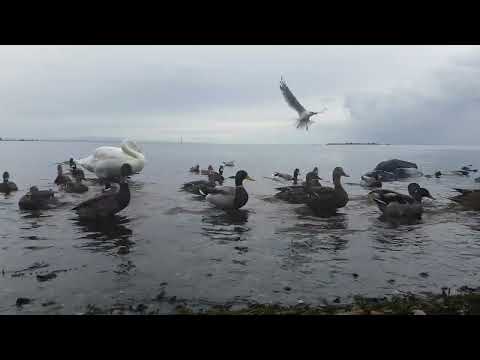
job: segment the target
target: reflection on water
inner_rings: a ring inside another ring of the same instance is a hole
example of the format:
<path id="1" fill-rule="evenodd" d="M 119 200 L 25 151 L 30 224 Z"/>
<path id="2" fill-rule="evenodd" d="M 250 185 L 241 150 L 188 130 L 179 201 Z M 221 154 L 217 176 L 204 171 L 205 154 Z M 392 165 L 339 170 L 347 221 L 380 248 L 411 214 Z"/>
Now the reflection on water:
<path id="1" fill-rule="evenodd" d="M 121 246 L 124 251 L 128 251 L 134 244 L 130 239 L 132 235 L 132 230 L 127 227 L 130 221 L 127 217 L 116 215 L 113 217 L 108 219 L 96 221 L 88 221 L 76 219 L 73 222 L 78 229 L 79 239 L 93 240 L 84 242 L 77 247 L 87 249 L 93 252 L 107 252 L 115 249 L 118 250 Z"/>
<path id="2" fill-rule="evenodd" d="M 202 226 L 202 234 L 213 240 L 218 241 L 221 243 L 228 243 L 234 241 L 241 241 L 246 239 L 246 233 L 251 229 L 244 225 L 248 222 L 248 218 L 251 211 L 240 209 L 233 211 L 222 211 L 214 210 L 216 214 L 202 216 L 202 223 L 207 225 Z"/>

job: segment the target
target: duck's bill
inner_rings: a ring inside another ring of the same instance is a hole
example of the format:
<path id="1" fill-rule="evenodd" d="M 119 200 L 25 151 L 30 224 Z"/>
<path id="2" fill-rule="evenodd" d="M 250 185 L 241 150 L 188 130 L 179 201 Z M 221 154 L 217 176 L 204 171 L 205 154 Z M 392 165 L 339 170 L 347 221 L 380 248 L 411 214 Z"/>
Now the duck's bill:
<path id="1" fill-rule="evenodd" d="M 348 177 L 349 177 L 351 176 L 347 174 L 345 173 L 344 172 L 343 176 Z"/>
<path id="2" fill-rule="evenodd" d="M 246 179 L 252 181 L 257 181 L 249 176 L 247 176 Z"/>
<path id="3" fill-rule="evenodd" d="M 427 196 L 427 197 L 433 200 L 436 200 L 436 198 L 435 198 L 431 195 Z"/>

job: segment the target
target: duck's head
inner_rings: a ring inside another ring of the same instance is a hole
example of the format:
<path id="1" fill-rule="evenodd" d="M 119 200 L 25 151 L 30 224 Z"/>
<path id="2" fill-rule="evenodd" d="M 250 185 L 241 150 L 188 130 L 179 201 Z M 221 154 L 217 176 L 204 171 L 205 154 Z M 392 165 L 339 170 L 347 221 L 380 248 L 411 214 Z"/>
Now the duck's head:
<path id="1" fill-rule="evenodd" d="M 133 170 L 130 164 L 125 163 L 121 166 L 120 171 L 121 177 L 125 178 L 124 179 L 129 176 L 133 175 Z"/>
<path id="2" fill-rule="evenodd" d="M 73 158 L 70 158 L 69 161 L 69 166 L 72 167 L 74 166 L 75 162 Z"/>
<path id="3" fill-rule="evenodd" d="M 209 165 L 208 168 L 209 171 L 213 170 L 213 166 L 211 165 Z"/>
<path id="4" fill-rule="evenodd" d="M 431 195 L 427 189 L 423 188 L 419 188 L 415 193 L 413 197 L 418 201 L 421 201 L 422 198 L 425 197 L 429 198 L 433 200 L 435 200 L 435 198 Z"/>
<path id="5" fill-rule="evenodd" d="M 333 178 L 340 178 L 341 176 L 350 177 L 344 171 L 342 167 L 336 167 L 333 171 Z"/>
<path id="6" fill-rule="evenodd" d="M 438 178 L 442 176 L 442 173 L 440 171 L 436 171 L 438 172 L 434 172 L 436 173 L 434 174 L 436 178 Z"/>
<path id="7" fill-rule="evenodd" d="M 256 179 L 251 178 L 246 171 L 242 170 L 239 170 L 236 174 L 235 176 L 228 177 L 230 178 L 234 178 L 236 186 L 241 186 L 244 180 L 256 181 L 254 180 Z"/>
<path id="8" fill-rule="evenodd" d="M 221 175 L 223 175 L 224 167 L 223 165 L 220 165 L 218 173 Z"/>
<path id="9" fill-rule="evenodd" d="M 293 175 L 294 177 L 298 177 L 298 176 L 300 172 L 298 168 L 297 167 L 294 171 Z"/>
<path id="10" fill-rule="evenodd" d="M 314 174 L 318 174 L 318 167 L 314 167 L 313 172 Z"/>
<path id="11" fill-rule="evenodd" d="M 39 190 L 37 186 L 33 186 L 31 187 L 30 188 L 30 193 L 36 192 L 40 191 Z"/>
<path id="12" fill-rule="evenodd" d="M 58 175 L 62 175 L 63 171 L 63 168 L 61 164 L 58 164 L 57 167 L 57 171 Z"/>
<path id="13" fill-rule="evenodd" d="M 407 188 L 408 189 L 408 193 L 413 197 L 416 192 L 421 188 L 419 184 L 417 183 L 410 183 Z"/>
<path id="14" fill-rule="evenodd" d="M 9 174 L 6 170 L 3 174 L 3 180 L 4 182 L 8 182 L 9 180 Z"/>

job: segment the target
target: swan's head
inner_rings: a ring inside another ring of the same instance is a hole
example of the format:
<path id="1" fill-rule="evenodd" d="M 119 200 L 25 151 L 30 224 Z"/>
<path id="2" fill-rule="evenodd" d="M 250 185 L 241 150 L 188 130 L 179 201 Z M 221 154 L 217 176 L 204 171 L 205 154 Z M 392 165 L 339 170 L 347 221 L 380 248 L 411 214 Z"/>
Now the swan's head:
<path id="1" fill-rule="evenodd" d="M 6 170 L 3 174 L 3 180 L 4 182 L 8 182 L 9 180 L 9 174 Z"/>

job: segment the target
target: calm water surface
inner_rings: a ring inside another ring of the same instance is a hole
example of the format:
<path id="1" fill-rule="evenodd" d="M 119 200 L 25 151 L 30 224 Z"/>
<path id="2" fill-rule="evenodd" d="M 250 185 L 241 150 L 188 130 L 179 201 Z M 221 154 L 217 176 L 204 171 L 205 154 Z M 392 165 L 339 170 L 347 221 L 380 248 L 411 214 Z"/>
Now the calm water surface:
<path id="1" fill-rule="evenodd" d="M 440 169 L 456 169 L 468 164 L 479 166 L 480 147 L 438 146 L 366 146 L 142 144 L 148 161 L 143 173 L 130 179 L 132 197 L 130 205 L 109 224 L 83 224 L 70 209 L 77 203 L 99 192 L 100 188 L 92 186 L 87 194 L 57 194 L 65 204 L 57 209 L 35 214 L 19 212 L 18 201 L 31 185 L 55 189 L 56 162 L 87 155 L 103 144 L 55 142 L 0 142 L 0 171 L 8 170 L 20 190 L 9 196 L 0 196 L 0 288 L 0 313 L 43 313 L 47 314 L 84 313 L 89 303 L 100 307 L 143 303 L 164 313 L 172 312 L 179 300 L 195 306 L 229 302 L 276 302 L 295 305 L 299 300 L 315 305 L 340 297 L 346 303 L 353 295 L 379 296 L 405 292 L 437 292 L 443 287 L 478 286 L 480 266 L 480 213 L 461 210 L 447 199 L 453 186 L 475 188 L 473 178 L 451 176 L 438 179 L 418 179 L 438 200 L 428 203 L 422 222 L 415 225 L 394 227 L 379 220 L 380 211 L 366 200 L 367 191 L 356 185 L 344 185 L 352 200 L 334 217 L 326 219 L 313 217 L 303 205 L 290 205 L 270 198 L 279 184 L 268 179 L 274 171 L 291 172 L 298 166 L 303 175 L 315 166 L 319 167 L 320 176 L 331 181 L 331 170 L 340 165 L 352 177 L 343 179 L 347 182 L 359 182 L 359 176 L 385 159 L 397 158 L 416 162 L 425 174 Z M 236 167 L 224 169 L 228 177 L 243 168 L 258 181 L 245 183 L 251 200 L 235 217 L 220 211 L 190 194 L 177 191 L 181 183 L 200 178 L 187 172 L 197 162 L 205 169 L 210 163 L 217 167 L 222 160 L 236 160 Z M 388 183 L 385 187 L 406 192 L 407 182 Z M 32 298 L 33 302 L 20 308 L 15 307 L 17 297 Z"/>

